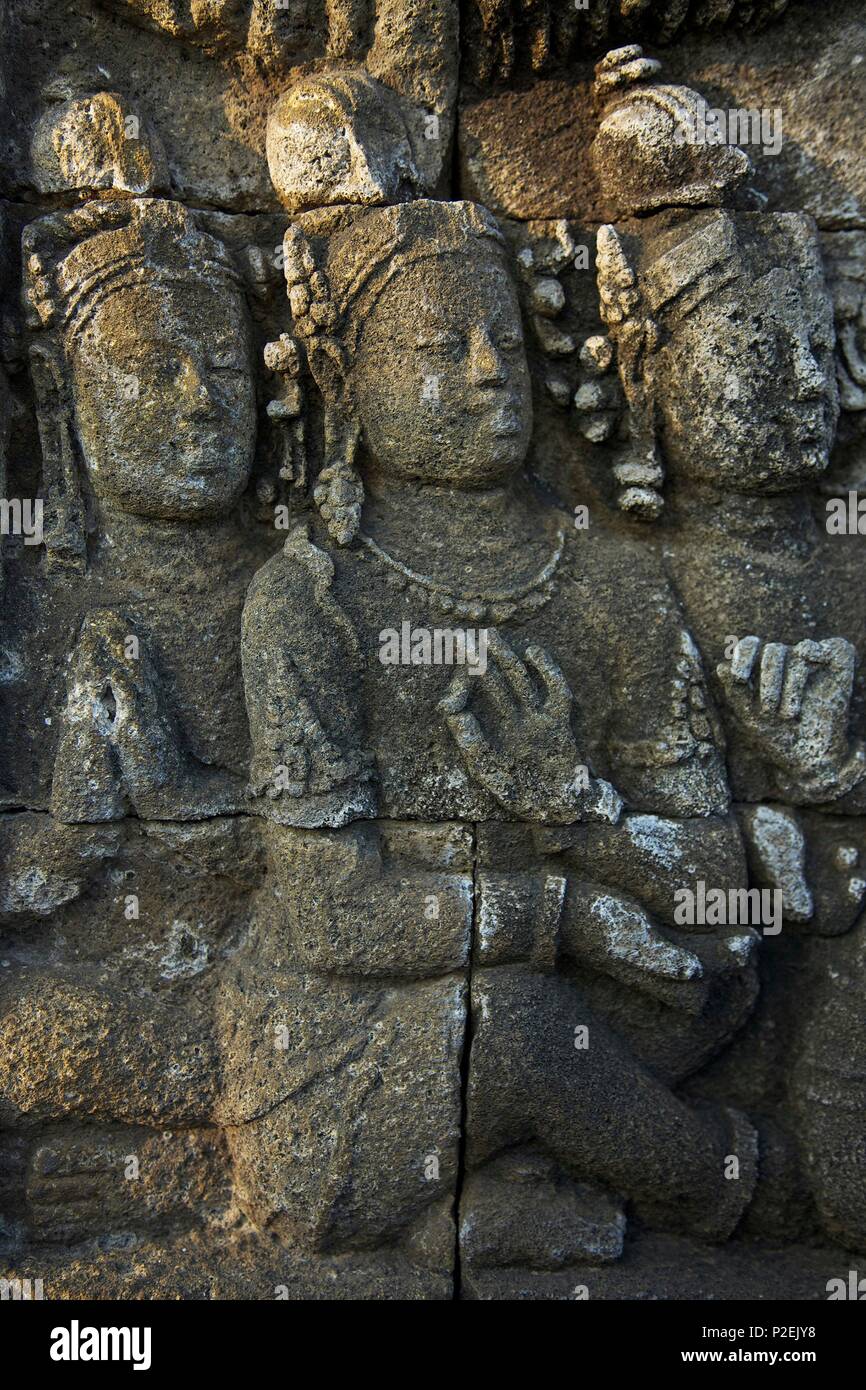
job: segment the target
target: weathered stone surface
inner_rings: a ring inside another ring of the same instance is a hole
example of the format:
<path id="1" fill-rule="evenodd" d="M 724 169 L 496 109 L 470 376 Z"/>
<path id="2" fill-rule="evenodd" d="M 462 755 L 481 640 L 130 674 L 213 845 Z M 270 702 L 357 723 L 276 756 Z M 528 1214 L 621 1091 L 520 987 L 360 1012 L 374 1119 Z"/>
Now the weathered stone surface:
<path id="1" fill-rule="evenodd" d="M 755 167 L 753 185 L 770 211 L 807 211 L 828 228 L 862 227 L 866 213 L 866 167 L 860 137 L 860 116 L 865 100 L 866 29 L 858 0 L 831 0 L 817 8 L 799 0 L 773 24 L 756 32 L 733 23 L 723 33 L 697 25 L 672 45 L 648 50 L 663 59 L 665 80 L 698 89 L 708 108 L 765 115 L 767 137 L 750 138 L 745 150 Z M 565 23 L 569 6 L 564 1 L 535 7 L 515 44 L 504 43 L 497 52 L 512 55 L 518 69 L 506 87 L 491 82 L 492 70 L 477 72 L 476 83 L 462 90 L 458 122 L 460 189 L 463 196 L 478 198 L 498 214 L 522 218 L 559 216 L 604 219 L 604 189 L 595 182 L 588 153 L 596 126 L 592 106 L 593 64 L 604 50 L 596 40 L 574 42 L 569 57 L 547 32 L 547 60 L 534 63 L 530 28 L 534 20 L 544 34 L 543 16 L 549 8 Z M 484 10 L 494 18 L 518 7 L 505 4 Z M 622 43 L 640 36 L 639 21 L 631 33 L 621 30 Z M 665 41 L 658 31 L 644 35 L 650 46 Z M 651 9 L 645 26 L 652 31 Z M 679 153 L 669 146 L 668 160 Z"/>
<path id="2" fill-rule="evenodd" d="M 826 1300 L 829 1280 L 839 1277 L 839 1254 L 831 1248 L 819 1249 L 808 1246 L 745 1242 L 723 1251 L 669 1236 L 649 1235 L 634 1246 L 622 1262 L 613 1265 L 579 1262 L 565 1271 L 547 1272 L 511 1269 L 468 1271 L 464 1297 L 474 1300 L 496 1301 L 647 1300 L 737 1300 L 744 1297 L 755 1302 L 779 1300 L 780 1291 L 795 1301 Z"/>
<path id="3" fill-rule="evenodd" d="M 33 1147 L 27 1174 L 25 1196 L 34 1240 L 75 1245 L 98 1231 L 114 1235 L 187 1226 L 200 1214 L 212 1219 L 226 1208 L 229 1192 L 220 1136 L 214 1131 L 165 1132 L 154 1134 L 143 1131 L 114 1129 L 96 1135 L 85 1130 L 70 1134 L 60 1132 Z"/>
<path id="4" fill-rule="evenodd" d="M 97 92 L 93 96 L 66 101 L 48 111 L 34 133 L 31 155 L 38 193 L 71 193 L 77 196 L 92 192 L 122 195 L 144 195 L 167 191 L 169 179 L 164 153 L 158 140 L 149 130 L 142 128 L 140 119 L 116 93 Z"/>
<path id="5" fill-rule="evenodd" d="M 541 0 L 529 7 L 516 0 L 495 0 L 491 3 L 469 0 L 462 7 L 467 80 L 483 85 L 498 80 L 515 80 L 527 73 L 540 73 L 573 60 L 578 55 L 637 39 L 665 45 L 692 32 L 723 31 L 728 42 L 731 32 L 757 32 L 783 14 L 791 0 L 636 0 L 604 0 L 575 4 L 570 0 Z"/>
<path id="6" fill-rule="evenodd" d="M 53 125 L 67 103 L 104 106 L 106 94 L 116 94 L 124 111 L 140 123 L 132 138 L 145 144 L 150 131 L 166 153 L 172 194 L 188 203 L 249 211 L 276 210 L 280 204 L 267 172 L 266 137 L 267 120 L 278 96 L 301 73 L 319 71 L 323 64 L 357 64 L 407 103 L 424 177 L 432 189 L 447 179 L 459 64 L 457 0 L 425 0 L 425 4 L 406 4 L 401 0 L 377 0 L 373 5 L 344 0 L 323 7 L 308 0 L 287 7 L 272 0 L 246 0 L 228 5 L 152 4 L 147 0 L 78 0 L 59 11 L 51 0 L 24 0 L 6 16 L 4 46 L 16 90 L 7 82 L 3 108 L 5 193 L 31 197 L 34 191 L 59 191 L 54 151 L 43 162 L 43 124 Z M 128 149 L 114 130 L 97 158 L 90 124 L 82 135 L 105 179 L 115 164 L 114 152 L 127 172 L 119 182 L 139 182 L 150 156 Z M 136 186 L 128 191 L 144 193 L 154 190 Z"/>
<path id="7" fill-rule="evenodd" d="M 583 84 L 547 77 L 528 89 L 487 96 L 461 108 L 458 120 L 458 141 L 461 194 L 485 203 L 498 214 L 515 218 L 574 217 L 595 206 L 595 185 L 587 157 L 592 121 L 590 83 L 585 79 Z"/>
<path id="8" fill-rule="evenodd" d="M 43 1279 L 46 1297 L 228 1299 L 818 1299 L 864 1249 L 866 781 L 862 488 L 866 381 L 862 17 L 850 0 L 594 4 L 398 0 L 180 5 L 121 0 L 57 7 L 27 0 L 2 16 L 6 68 L 0 251 L 0 462 L 4 619 L 0 654 L 0 1277 Z M 736 137 L 706 138 L 707 103 L 746 109 Z"/>

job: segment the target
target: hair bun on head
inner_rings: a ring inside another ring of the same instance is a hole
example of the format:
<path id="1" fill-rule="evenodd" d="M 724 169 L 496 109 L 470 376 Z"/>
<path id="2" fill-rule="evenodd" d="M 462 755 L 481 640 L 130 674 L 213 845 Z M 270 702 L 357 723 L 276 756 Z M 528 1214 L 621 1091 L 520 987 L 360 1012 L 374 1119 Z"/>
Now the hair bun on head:
<path id="1" fill-rule="evenodd" d="M 656 60 L 646 58 L 638 45 L 612 50 L 595 67 L 594 99 L 604 111 L 591 152 L 608 218 L 626 217 L 674 207 L 725 206 L 736 188 L 753 169 L 748 155 L 737 146 L 711 143 L 695 138 L 707 107 L 700 94 L 685 86 L 658 83 L 654 80 L 661 67 Z"/>

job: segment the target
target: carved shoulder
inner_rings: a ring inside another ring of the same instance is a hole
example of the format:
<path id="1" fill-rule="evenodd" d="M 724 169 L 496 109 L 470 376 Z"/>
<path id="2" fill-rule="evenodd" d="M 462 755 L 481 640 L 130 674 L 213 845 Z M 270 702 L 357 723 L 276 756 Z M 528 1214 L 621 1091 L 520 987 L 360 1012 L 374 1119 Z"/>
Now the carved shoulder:
<path id="1" fill-rule="evenodd" d="M 259 801 L 262 813 L 283 823 L 301 826 L 341 825 L 357 817 L 375 814 L 370 778 L 371 759 L 364 750 L 363 716 L 359 680 L 364 663 L 352 623 L 332 594 L 333 566 L 330 558 L 299 530 L 290 537 L 282 553 L 272 558 L 254 578 L 245 604 L 242 626 L 242 660 L 246 700 L 253 746 L 250 794 Z"/>

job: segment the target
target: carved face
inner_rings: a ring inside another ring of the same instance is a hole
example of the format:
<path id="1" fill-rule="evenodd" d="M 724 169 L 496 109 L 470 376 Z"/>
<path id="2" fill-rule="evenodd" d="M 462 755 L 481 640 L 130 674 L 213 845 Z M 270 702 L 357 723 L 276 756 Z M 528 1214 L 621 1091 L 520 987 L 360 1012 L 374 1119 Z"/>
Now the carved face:
<path id="1" fill-rule="evenodd" d="M 467 256 L 451 252 L 412 263 L 382 291 L 364 327 L 353 366 L 351 382 L 368 451 L 386 474 L 459 487 L 481 487 L 502 482 L 521 467 L 528 447 L 532 422 L 531 394 L 517 296 L 499 255 L 476 252 Z"/>
<path id="2" fill-rule="evenodd" d="M 91 482 L 98 498 L 136 515 L 172 518 L 208 517 L 225 513 L 238 498 L 249 480 L 254 448 L 255 415 L 252 355 L 245 306 L 237 290 L 203 284 L 156 283 L 124 288 L 103 300 L 72 347 L 72 365 L 77 426 Z"/>
<path id="3" fill-rule="evenodd" d="M 807 299 L 792 274 L 777 268 L 743 292 L 743 282 L 717 296 L 711 296 L 674 333 L 672 342 L 659 353 L 653 368 L 656 401 L 661 409 L 664 453 L 673 473 L 739 491 L 773 493 L 799 488 L 826 469 L 839 412 L 834 367 L 834 334 L 831 307 L 819 294 Z"/>

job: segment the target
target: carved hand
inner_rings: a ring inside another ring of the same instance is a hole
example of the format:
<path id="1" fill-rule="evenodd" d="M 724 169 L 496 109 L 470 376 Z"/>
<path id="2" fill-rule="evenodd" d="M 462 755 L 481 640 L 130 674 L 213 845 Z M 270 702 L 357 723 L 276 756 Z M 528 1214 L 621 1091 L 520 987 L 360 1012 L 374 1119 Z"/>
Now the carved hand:
<path id="1" fill-rule="evenodd" d="M 866 752 L 848 740 L 849 714 L 856 660 L 855 648 L 845 639 L 805 640 L 791 646 L 780 643 L 763 643 L 759 637 L 747 636 L 738 643 L 731 659 L 716 668 L 732 711 L 765 758 L 782 774 L 778 781 L 781 793 L 810 801 L 830 800 L 846 794 L 866 776 Z"/>
<path id="2" fill-rule="evenodd" d="M 524 662 L 494 630 L 488 635 L 488 667 L 482 675 L 456 674 L 440 707 L 471 774 L 501 805 L 527 820 L 546 823 L 569 824 L 581 819 L 617 821 L 622 801 L 609 784 L 590 777 L 579 756 L 569 722 L 573 697 L 562 671 L 548 653 L 538 645 L 527 648 Z M 485 703 L 495 723 L 495 741 L 487 737 L 467 705 L 475 692 Z"/>
<path id="3" fill-rule="evenodd" d="M 747 927 L 723 927 L 709 932 L 659 927 L 641 903 L 627 895 L 592 882 L 571 881 L 560 926 L 562 948 L 569 957 L 684 1012 L 697 1015 L 703 1012 L 712 989 L 722 987 L 727 994 L 732 984 L 749 994 L 749 979 L 754 980 L 755 958 L 759 938 L 756 932 Z"/>
<path id="4" fill-rule="evenodd" d="M 590 883 L 577 882 L 570 885 L 561 927 L 563 947 L 569 956 L 614 978 L 618 978 L 653 996 L 685 1008 L 687 1012 L 700 1012 L 706 999 L 705 973 L 701 960 L 692 950 L 669 939 L 658 929 L 642 906 L 627 896 Z"/>
<path id="5" fill-rule="evenodd" d="M 232 804 L 231 798 L 238 795 L 232 775 L 219 769 L 196 766 L 186 750 L 155 670 L 144 649 L 136 659 L 125 655 L 130 634 L 128 621 L 116 611 L 102 608 L 87 615 L 75 654 L 72 688 L 65 717 L 72 737 L 67 758 L 63 762 L 63 779 L 80 782 L 79 756 L 76 751 L 80 737 L 95 739 L 114 750 L 117 766 L 101 763 L 101 774 L 125 794 L 138 814 L 174 817 L 191 801 L 200 802 L 203 810 L 210 814 Z"/>

